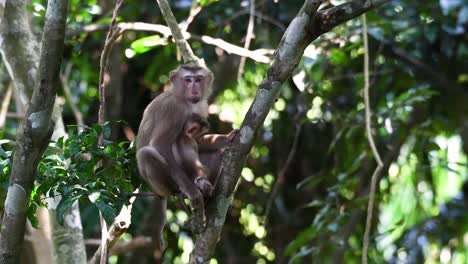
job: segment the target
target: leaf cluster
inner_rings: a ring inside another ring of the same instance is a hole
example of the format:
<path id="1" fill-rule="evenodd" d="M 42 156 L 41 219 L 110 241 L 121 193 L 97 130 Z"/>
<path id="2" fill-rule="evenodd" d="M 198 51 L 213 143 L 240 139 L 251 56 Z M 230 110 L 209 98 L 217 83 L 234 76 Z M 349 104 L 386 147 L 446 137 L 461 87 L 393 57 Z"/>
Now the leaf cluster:
<path id="1" fill-rule="evenodd" d="M 61 197 L 56 209 L 58 222 L 62 225 L 67 211 L 79 199 L 87 199 L 95 205 L 108 223 L 112 222 L 121 208 L 128 200 L 128 194 L 135 190 L 140 184 L 137 169 L 134 144 L 127 142 L 115 142 L 108 140 L 111 131 L 109 121 L 102 126 L 96 124 L 89 127 L 85 127 L 83 131 L 78 133 L 70 133 L 68 137 L 62 137 L 51 143 L 38 166 L 38 172 L 37 183 L 31 196 L 30 217 L 35 222 L 34 212 L 37 206 L 45 206 L 44 197 L 51 198 Z M 105 138 L 103 146 L 98 146 L 98 139 L 101 133 Z"/>

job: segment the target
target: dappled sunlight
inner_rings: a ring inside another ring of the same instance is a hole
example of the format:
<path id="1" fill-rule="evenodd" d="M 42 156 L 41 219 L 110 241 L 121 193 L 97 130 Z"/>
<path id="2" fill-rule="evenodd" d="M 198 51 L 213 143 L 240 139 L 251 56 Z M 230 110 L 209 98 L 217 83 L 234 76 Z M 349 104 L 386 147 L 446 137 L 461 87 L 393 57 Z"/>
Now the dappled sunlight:
<path id="1" fill-rule="evenodd" d="M 390 186 L 382 188 L 383 186 L 381 182 L 381 189 L 384 194 L 384 198 L 380 206 L 378 246 L 389 260 L 395 253 L 400 261 L 405 261 L 407 254 L 404 250 L 398 249 L 394 244 L 408 229 L 428 217 L 437 217 L 441 214 L 447 214 L 447 209 L 445 203 L 459 195 L 462 183 L 467 179 L 467 160 L 461 149 L 461 139 L 457 136 L 447 137 L 438 136 L 435 140 L 439 149 L 429 152 L 431 165 L 418 172 L 417 166 L 420 161 L 416 155 L 411 152 L 413 147 L 410 143 L 403 147 L 397 163 L 393 163 L 388 169 Z M 468 257 L 461 252 L 453 252 L 451 248 L 443 247 L 439 244 L 428 241 L 424 234 L 416 235 L 419 244 L 422 249 L 428 263 L 460 263 L 464 262 L 452 262 L 455 258 L 459 260 Z M 431 189 L 427 181 L 422 179 L 432 180 L 435 188 Z M 427 177 L 422 175 L 432 175 L 432 179 Z"/>

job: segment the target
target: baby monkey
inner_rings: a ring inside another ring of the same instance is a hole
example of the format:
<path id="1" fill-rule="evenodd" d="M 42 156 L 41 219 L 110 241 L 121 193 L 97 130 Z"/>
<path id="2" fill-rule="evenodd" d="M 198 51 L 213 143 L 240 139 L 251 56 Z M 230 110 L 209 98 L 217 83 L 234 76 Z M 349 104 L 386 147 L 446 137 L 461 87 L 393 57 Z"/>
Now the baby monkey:
<path id="1" fill-rule="evenodd" d="M 193 112 L 191 116 L 184 125 L 183 131 L 176 142 L 172 146 L 173 154 L 178 165 L 181 166 L 192 181 L 202 193 L 204 197 L 208 197 L 212 195 L 213 190 L 213 186 L 207 177 L 210 173 L 207 167 L 200 161 L 199 154 L 199 143 L 204 135 L 208 132 L 210 127 L 207 120 L 208 112 L 208 106 L 206 100 L 204 100 L 194 105 Z"/>

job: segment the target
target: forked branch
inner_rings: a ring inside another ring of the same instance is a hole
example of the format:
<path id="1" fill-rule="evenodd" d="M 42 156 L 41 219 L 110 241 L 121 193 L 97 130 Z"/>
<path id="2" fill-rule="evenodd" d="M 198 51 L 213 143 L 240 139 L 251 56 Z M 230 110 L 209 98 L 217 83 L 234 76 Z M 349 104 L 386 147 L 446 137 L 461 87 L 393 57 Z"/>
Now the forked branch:
<path id="1" fill-rule="evenodd" d="M 167 1 L 165 0 L 156 0 L 159 6 L 162 14 L 167 24 L 170 29 L 175 42 L 178 49 L 182 57 L 185 64 L 204 64 L 203 60 L 200 60 L 193 52 L 190 46 L 183 36 L 177 22 Z"/>

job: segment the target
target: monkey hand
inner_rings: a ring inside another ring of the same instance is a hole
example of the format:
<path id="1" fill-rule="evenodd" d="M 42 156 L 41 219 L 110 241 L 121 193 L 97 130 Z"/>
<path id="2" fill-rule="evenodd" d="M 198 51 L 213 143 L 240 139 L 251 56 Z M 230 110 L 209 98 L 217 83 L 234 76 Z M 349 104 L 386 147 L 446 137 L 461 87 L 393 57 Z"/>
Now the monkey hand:
<path id="1" fill-rule="evenodd" d="M 194 182 L 195 184 L 203 195 L 205 197 L 209 197 L 211 196 L 214 189 L 212 185 L 208 180 L 207 178 L 203 177 L 197 177 Z"/>
<path id="2" fill-rule="evenodd" d="M 158 254 L 162 255 L 163 251 L 164 253 L 165 247 L 165 243 L 162 235 L 158 235 L 160 236 L 155 240 L 157 240 L 156 243 L 155 247 L 156 251 L 155 253 L 158 252 Z"/>
<path id="3" fill-rule="evenodd" d="M 227 136 L 229 143 L 232 144 L 232 143 L 239 133 L 239 129 L 234 129 L 234 130 L 230 132 Z"/>

